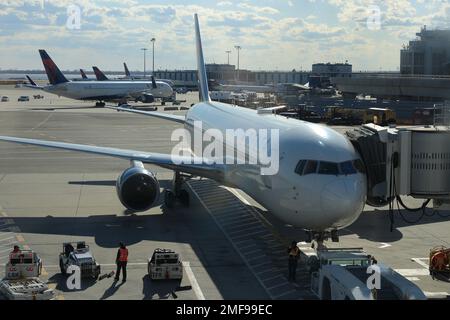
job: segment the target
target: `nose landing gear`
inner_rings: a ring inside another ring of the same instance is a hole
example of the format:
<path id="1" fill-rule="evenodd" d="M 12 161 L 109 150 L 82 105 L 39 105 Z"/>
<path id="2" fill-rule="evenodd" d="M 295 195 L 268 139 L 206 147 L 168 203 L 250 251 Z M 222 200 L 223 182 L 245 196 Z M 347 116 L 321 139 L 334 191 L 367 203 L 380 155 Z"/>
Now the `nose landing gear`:
<path id="1" fill-rule="evenodd" d="M 339 242 L 339 239 L 338 230 L 326 231 L 314 231 L 308 230 L 307 233 L 307 242 L 308 242 L 312 243 L 312 247 L 315 247 L 316 249 L 324 247 L 323 242 L 331 238 L 332 242 Z"/>
<path id="2" fill-rule="evenodd" d="M 168 189 L 164 190 L 164 203 L 167 208 L 173 208 L 178 200 L 183 207 L 190 207 L 190 196 L 187 190 L 186 191 L 183 187 L 184 182 L 192 176 L 184 175 L 177 171 L 174 175 L 173 184 L 172 190 Z"/>

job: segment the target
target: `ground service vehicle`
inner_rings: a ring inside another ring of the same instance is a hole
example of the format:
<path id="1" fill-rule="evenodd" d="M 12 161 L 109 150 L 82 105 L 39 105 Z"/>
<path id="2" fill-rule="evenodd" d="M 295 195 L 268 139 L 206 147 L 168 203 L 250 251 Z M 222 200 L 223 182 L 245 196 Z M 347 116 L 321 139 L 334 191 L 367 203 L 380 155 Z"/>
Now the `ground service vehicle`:
<path id="1" fill-rule="evenodd" d="M 54 291 L 38 278 L 40 277 L 42 270 L 42 261 L 38 255 L 31 250 L 24 250 L 16 252 L 10 252 L 9 259 L 5 267 L 5 278 L 0 283 L 0 293 L 9 300 L 49 300 L 54 298 Z"/>
<path id="2" fill-rule="evenodd" d="M 149 276 L 152 280 L 173 279 L 182 279 L 183 275 L 183 271 L 182 262 L 180 261 L 179 254 L 169 249 L 156 249 L 153 253 L 152 257 L 148 262 L 148 272 Z"/>
<path id="3" fill-rule="evenodd" d="M 60 269 L 62 274 L 66 274 L 69 267 L 73 265 L 78 266 L 80 269 L 82 278 L 89 278 L 97 279 L 101 272 L 101 268 L 99 264 L 98 264 L 90 251 L 89 246 L 84 242 L 73 243 L 77 246 L 75 248 L 72 243 L 63 243 L 63 252 L 60 253 L 59 257 L 59 261 Z"/>
<path id="4" fill-rule="evenodd" d="M 18 102 L 22 102 L 29 101 L 29 97 L 27 96 L 21 96 L 18 98 Z"/>
<path id="5" fill-rule="evenodd" d="M 309 256 L 308 264 L 311 274 L 311 291 L 322 300 L 425 300 L 426 296 L 419 287 L 392 269 L 382 264 L 374 263 L 370 256 L 360 248 L 350 248 L 328 249 L 317 251 L 317 254 Z M 379 275 L 379 286 L 378 289 L 370 276 L 376 276 L 375 273 Z M 369 283 L 374 284 L 374 287 L 370 287 Z"/>

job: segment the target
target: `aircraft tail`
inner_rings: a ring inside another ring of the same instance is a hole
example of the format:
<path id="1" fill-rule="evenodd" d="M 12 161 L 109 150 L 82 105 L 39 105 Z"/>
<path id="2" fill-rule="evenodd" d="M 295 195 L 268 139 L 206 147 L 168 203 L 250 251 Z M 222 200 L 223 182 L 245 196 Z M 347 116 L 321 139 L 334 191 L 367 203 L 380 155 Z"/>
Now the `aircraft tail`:
<path id="1" fill-rule="evenodd" d="M 88 78 L 83 69 L 80 69 L 80 73 L 82 77 L 82 79 L 87 80 L 88 80 Z"/>
<path id="2" fill-rule="evenodd" d="M 39 87 L 38 86 L 27 74 L 26 77 L 28 80 L 31 86 L 35 87 Z"/>
<path id="3" fill-rule="evenodd" d="M 126 63 L 124 61 L 123 66 L 124 64 L 125 73 L 126 77 L 127 77 L 131 78 L 131 74 L 128 68 Z"/>
<path id="4" fill-rule="evenodd" d="M 209 94 L 208 82 L 206 70 L 203 53 L 202 43 L 199 24 L 198 15 L 196 14 L 194 15 L 195 23 L 196 40 L 197 60 L 198 69 L 199 87 L 200 102 L 211 101 Z"/>
<path id="5" fill-rule="evenodd" d="M 157 89 L 157 86 L 154 76 L 151 76 L 152 84 L 153 89 Z"/>
<path id="6" fill-rule="evenodd" d="M 68 82 L 67 78 L 66 78 L 60 70 L 49 56 L 46 51 L 41 49 L 39 52 L 45 69 L 50 83 L 52 85 Z"/>
<path id="7" fill-rule="evenodd" d="M 91 68 L 93 68 L 95 75 L 98 81 L 107 81 L 109 80 L 106 76 L 98 67 L 94 66 Z"/>

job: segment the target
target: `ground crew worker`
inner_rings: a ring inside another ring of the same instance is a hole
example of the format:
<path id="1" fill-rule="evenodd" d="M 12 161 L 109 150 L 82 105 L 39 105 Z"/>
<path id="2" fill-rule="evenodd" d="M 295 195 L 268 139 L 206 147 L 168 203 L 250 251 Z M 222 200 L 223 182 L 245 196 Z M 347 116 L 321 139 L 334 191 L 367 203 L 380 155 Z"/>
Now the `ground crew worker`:
<path id="1" fill-rule="evenodd" d="M 122 282 L 126 282 L 127 274 L 127 270 L 126 270 L 128 258 L 128 250 L 122 242 L 120 244 L 119 242 L 119 247 L 116 258 L 117 270 L 115 278 L 115 281 L 119 281 L 120 273 L 121 269 L 122 271 Z"/>
<path id="2" fill-rule="evenodd" d="M 21 251 L 19 247 L 20 246 L 14 245 L 13 250 L 11 253 L 20 253 Z"/>
<path id="3" fill-rule="evenodd" d="M 292 241 L 291 246 L 290 246 L 287 251 L 289 256 L 288 270 L 289 268 L 289 280 L 292 281 L 296 281 L 296 275 L 297 263 L 300 255 L 300 251 L 298 247 L 297 248 L 297 243 L 296 241 Z"/>

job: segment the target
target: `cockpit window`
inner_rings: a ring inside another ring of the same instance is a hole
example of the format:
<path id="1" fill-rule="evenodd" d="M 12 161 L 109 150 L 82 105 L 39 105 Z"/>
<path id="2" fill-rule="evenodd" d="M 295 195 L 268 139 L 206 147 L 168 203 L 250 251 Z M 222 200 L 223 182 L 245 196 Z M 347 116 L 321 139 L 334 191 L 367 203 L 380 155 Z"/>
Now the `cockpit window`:
<path id="1" fill-rule="evenodd" d="M 316 173 L 323 175 L 350 175 L 358 173 L 366 173 L 365 167 L 363 162 L 359 159 L 351 161 L 347 161 L 340 163 L 331 162 L 327 161 L 305 160 L 300 160 L 297 165 L 294 172 L 302 176 Z"/>
<path id="2" fill-rule="evenodd" d="M 301 160 L 297 165 L 295 170 L 295 174 L 296 173 L 300 175 L 303 175 L 303 171 L 305 166 L 307 162 L 306 160 Z"/>
<path id="3" fill-rule="evenodd" d="M 338 163 L 328 162 L 321 161 L 319 165 L 319 169 L 318 173 L 320 174 L 329 175 L 337 175 L 339 174 Z"/>
<path id="4" fill-rule="evenodd" d="M 357 172 L 354 166 L 352 161 L 345 161 L 347 162 L 340 163 L 340 169 L 341 173 L 345 175 L 356 174 Z"/>
<path id="5" fill-rule="evenodd" d="M 317 169 L 317 165 L 318 163 L 317 161 L 309 160 L 308 160 L 306 164 L 305 168 L 303 172 L 303 175 L 306 175 L 316 173 Z"/>

